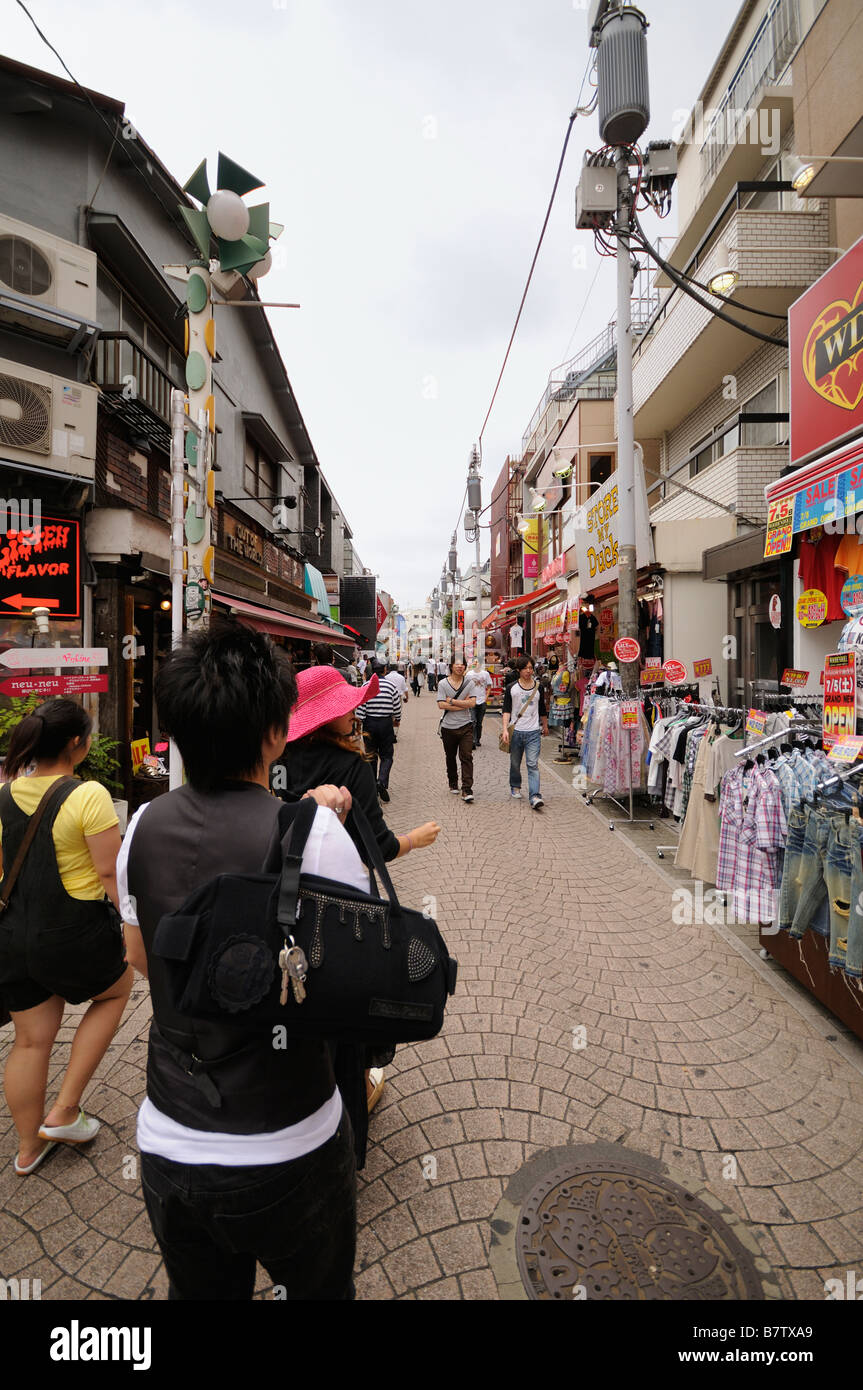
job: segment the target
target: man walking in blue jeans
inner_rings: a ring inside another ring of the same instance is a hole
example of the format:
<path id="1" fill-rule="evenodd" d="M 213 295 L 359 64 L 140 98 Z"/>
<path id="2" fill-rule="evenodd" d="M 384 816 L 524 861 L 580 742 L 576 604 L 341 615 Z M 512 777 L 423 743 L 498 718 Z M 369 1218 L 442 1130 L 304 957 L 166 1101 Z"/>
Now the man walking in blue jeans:
<path id="1" fill-rule="evenodd" d="M 530 658 L 522 656 L 515 661 L 519 678 L 508 685 L 504 698 L 502 723 L 504 738 L 509 737 L 510 753 L 510 790 L 513 799 L 522 799 L 522 778 L 521 769 L 522 753 L 526 756 L 530 805 L 533 810 L 540 810 L 544 804 L 540 790 L 539 761 L 541 738 L 549 734 L 545 692 L 536 680 L 533 662 Z"/>

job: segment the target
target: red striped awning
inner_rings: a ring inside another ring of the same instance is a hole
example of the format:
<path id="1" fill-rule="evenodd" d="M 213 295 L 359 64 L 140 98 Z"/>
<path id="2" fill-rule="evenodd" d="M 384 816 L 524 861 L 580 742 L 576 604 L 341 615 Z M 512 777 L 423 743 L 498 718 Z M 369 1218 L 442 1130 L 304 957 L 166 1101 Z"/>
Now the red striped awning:
<path id="1" fill-rule="evenodd" d="M 514 618 L 518 612 L 527 612 L 538 605 L 546 602 L 554 596 L 561 595 L 562 591 L 556 583 L 551 583 L 529 593 L 501 600 L 488 616 L 483 621 L 481 625 L 483 629 L 498 627 L 504 622 Z"/>
<path id="2" fill-rule="evenodd" d="M 323 623 L 275 610 L 262 607 L 231 596 L 213 592 L 213 600 L 235 612 L 240 620 L 256 630 L 265 632 L 271 635 L 307 641 L 324 642 L 336 645 L 353 647 L 357 645 L 355 638 L 341 633 Z"/>

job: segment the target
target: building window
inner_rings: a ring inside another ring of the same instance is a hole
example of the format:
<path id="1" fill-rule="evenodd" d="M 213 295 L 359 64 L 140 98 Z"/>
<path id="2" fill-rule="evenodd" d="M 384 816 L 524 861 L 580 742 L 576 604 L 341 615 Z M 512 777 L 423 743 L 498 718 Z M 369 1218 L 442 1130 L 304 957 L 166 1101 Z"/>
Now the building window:
<path id="1" fill-rule="evenodd" d="M 100 265 L 97 272 L 97 310 L 100 324 L 106 333 L 124 333 L 137 345 L 147 351 L 164 372 L 170 375 L 176 385 L 185 380 L 185 369 L 182 357 L 172 348 L 168 338 L 151 324 L 116 280 Z M 132 359 L 130 355 L 122 360 L 132 372 Z"/>
<path id="2" fill-rule="evenodd" d="M 589 455 L 590 479 L 591 484 L 603 485 L 608 479 L 612 471 L 612 454 L 607 454 Z"/>
<path id="3" fill-rule="evenodd" d="M 741 443 L 747 447 L 774 446 L 779 442 L 780 426 L 778 422 L 750 422 L 743 421 Z M 774 380 L 746 402 L 742 409 L 742 414 L 776 414 L 779 408 L 778 389 L 778 379 Z"/>
<path id="4" fill-rule="evenodd" d="M 736 415 L 725 422 L 726 426 L 722 434 L 711 443 L 707 443 L 708 436 L 693 447 L 698 451 L 690 463 L 689 476 L 694 477 L 727 454 L 738 448 L 740 443 L 740 432 Z"/>
<path id="5" fill-rule="evenodd" d="M 255 440 L 246 435 L 245 447 L 244 488 L 251 496 L 265 500 L 271 500 L 276 494 L 276 464 L 265 454 Z"/>

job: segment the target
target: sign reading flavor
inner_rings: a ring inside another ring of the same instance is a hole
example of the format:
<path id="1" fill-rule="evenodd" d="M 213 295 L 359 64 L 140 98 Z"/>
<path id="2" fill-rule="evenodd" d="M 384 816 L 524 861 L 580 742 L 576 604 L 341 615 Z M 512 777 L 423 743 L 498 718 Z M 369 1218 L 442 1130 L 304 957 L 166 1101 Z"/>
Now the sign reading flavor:
<path id="1" fill-rule="evenodd" d="M 854 652 L 829 654 L 825 661 L 824 676 L 823 743 L 826 750 L 842 738 L 856 736 L 856 656 Z"/>
<path id="2" fill-rule="evenodd" d="M 822 625 L 826 619 L 828 603 L 827 597 L 822 591 L 815 589 L 808 589 L 801 594 L 797 602 L 796 611 L 798 623 L 805 628 L 813 628 Z"/>

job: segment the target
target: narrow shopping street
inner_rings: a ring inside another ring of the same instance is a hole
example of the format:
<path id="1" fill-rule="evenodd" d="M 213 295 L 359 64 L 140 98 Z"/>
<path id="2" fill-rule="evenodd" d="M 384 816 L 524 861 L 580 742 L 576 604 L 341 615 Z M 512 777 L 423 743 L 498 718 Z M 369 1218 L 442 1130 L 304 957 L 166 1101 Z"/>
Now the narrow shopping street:
<path id="1" fill-rule="evenodd" d="M 430 1298 L 477 1300 L 525 1296 L 506 1248 L 510 1220 L 549 1151 L 615 1145 L 645 1159 L 730 1222 L 761 1280 L 763 1296 L 824 1300 L 824 1282 L 863 1268 L 863 1050 L 784 976 L 736 938 L 708 926 L 672 924 L 673 879 L 584 804 L 567 769 L 553 769 L 551 740 L 543 757 L 544 813 L 509 798 L 506 758 L 497 750 L 498 719 L 490 715 L 476 761 L 475 804 L 468 807 L 448 793 L 433 695 L 409 702 L 399 738 L 387 821 L 398 831 L 435 816 L 444 827 L 436 845 L 397 864 L 394 879 L 406 903 L 433 911 L 459 964 L 459 986 L 439 1039 L 399 1050 L 371 1125 L 370 1154 L 360 1181 L 357 1287 L 359 1299 Z M 15 1145 L 7 1110 L 0 1113 L 0 1265 L 4 1278 L 41 1279 L 42 1297 L 163 1299 L 168 1288 L 141 1199 L 135 1139 L 135 1111 L 143 1096 L 149 1006 L 146 987 L 139 979 L 125 1019 L 92 1087 L 88 1108 L 105 1126 L 89 1150 L 57 1152 L 41 1172 L 21 1181 L 11 1170 Z M 64 1066 L 68 1045 L 55 1048 L 52 1076 Z"/>

